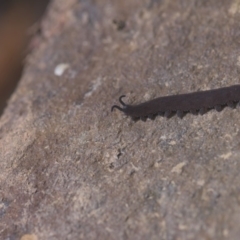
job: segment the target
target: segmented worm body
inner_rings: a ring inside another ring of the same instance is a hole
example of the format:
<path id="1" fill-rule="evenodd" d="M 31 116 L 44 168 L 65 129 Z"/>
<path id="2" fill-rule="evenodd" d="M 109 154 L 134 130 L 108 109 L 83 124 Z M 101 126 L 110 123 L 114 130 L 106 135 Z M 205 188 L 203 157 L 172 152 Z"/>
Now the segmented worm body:
<path id="1" fill-rule="evenodd" d="M 129 105 L 123 102 L 122 98 L 126 95 L 122 95 L 119 99 L 119 101 L 122 105 L 121 107 L 116 105 L 112 106 L 111 110 L 112 112 L 115 108 L 123 112 L 134 120 L 139 120 L 137 119 L 146 120 L 147 118 L 154 119 L 157 115 L 164 116 L 169 118 L 175 114 L 181 118 L 187 113 L 191 113 L 196 115 L 199 114 L 203 115 L 203 114 L 212 109 L 216 109 L 217 111 L 221 111 L 224 107 L 228 106 L 234 108 L 240 100 L 240 85 L 235 85 L 227 87 L 212 90 L 202 91 L 190 93 L 175 95 L 161 97 L 136 105 Z"/>

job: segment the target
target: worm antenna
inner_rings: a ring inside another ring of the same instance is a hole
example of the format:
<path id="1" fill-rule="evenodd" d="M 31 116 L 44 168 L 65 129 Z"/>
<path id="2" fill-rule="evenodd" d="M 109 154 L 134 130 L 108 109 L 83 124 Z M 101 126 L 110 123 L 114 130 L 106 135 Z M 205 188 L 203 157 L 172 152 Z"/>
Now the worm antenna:
<path id="1" fill-rule="evenodd" d="M 127 96 L 123 95 L 119 97 L 119 102 L 124 106 L 128 106 L 122 101 L 122 97 L 123 98 Z"/>
<path id="2" fill-rule="evenodd" d="M 114 109 L 115 108 L 123 112 L 124 110 L 124 109 L 116 105 L 113 105 L 111 109 L 112 112 Z"/>

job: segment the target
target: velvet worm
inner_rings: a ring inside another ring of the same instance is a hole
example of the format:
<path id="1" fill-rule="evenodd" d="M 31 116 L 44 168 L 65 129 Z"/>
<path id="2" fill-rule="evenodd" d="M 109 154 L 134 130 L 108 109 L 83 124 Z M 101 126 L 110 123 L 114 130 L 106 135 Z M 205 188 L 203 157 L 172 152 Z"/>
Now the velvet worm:
<path id="1" fill-rule="evenodd" d="M 224 107 L 228 106 L 234 108 L 240 100 L 240 85 L 235 85 L 227 87 L 204 91 L 195 92 L 183 94 L 167 96 L 160 97 L 137 105 L 129 105 L 122 101 L 125 95 L 120 96 L 119 101 L 122 106 L 114 105 L 112 106 L 111 111 L 112 111 L 116 108 L 132 118 L 134 120 L 138 120 L 140 119 L 144 121 L 148 118 L 153 119 L 158 115 L 167 117 L 168 118 L 172 117 L 175 113 L 176 115 L 181 118 L 187 113 L 191 113 L 196 115 L 199 114 L 203 115 L 203 114 L 212 109 L 216 109 L 217 111 L 221 111 Z"/>

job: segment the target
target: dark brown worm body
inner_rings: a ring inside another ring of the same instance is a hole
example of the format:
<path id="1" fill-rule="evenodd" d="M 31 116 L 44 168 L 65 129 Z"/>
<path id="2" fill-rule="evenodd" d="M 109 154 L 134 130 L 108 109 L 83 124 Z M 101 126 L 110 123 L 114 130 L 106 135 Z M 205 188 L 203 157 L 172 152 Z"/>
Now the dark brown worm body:
<path id="1" fill-rule="evenodd" d="M 123 112 L 128 116 L 135 120 L 141 119 L 145 121 L 147 117 L 153 119 L 158 115 L 164 116 L 168 118 L 172 116 L 176 113 L 181 118 L 187 113 L 189 112 L 193 114 L 203 114 L 208 111 L 215 108 L 217 111 L 221 111 L 225 106 L 234 107 L 240 100 L 240 85 L 235 85 L 233 86 L 205 91 L 195 92 L 191 93 L 168 96 L 161 97 L 136 105 L 128 105 L 123 102 L 122 98 L 126 96 L 124 95 L 119 98 L 119 101 L 122 105 L 122 107 L 115 105 L 111 108 L 112 111 L 116 108 Z"/>

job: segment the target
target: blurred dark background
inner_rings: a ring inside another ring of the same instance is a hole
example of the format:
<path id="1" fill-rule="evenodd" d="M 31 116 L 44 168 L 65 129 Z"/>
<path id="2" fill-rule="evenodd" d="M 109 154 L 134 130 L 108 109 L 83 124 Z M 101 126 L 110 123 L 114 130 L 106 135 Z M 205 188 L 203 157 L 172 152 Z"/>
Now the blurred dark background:
<path id="1" fill-rule="evenodd" d="M 38 24 L 45 11 L 48 4 L 50 0 L 0 0 L 0 116 L 1 116 L 9 98 L 14 90 L 17 84 L 20 79 L 23 66 L 23 62 L 24 58 L 29 50 L 28 44 L 32 37 L 38 30 Z"/>

